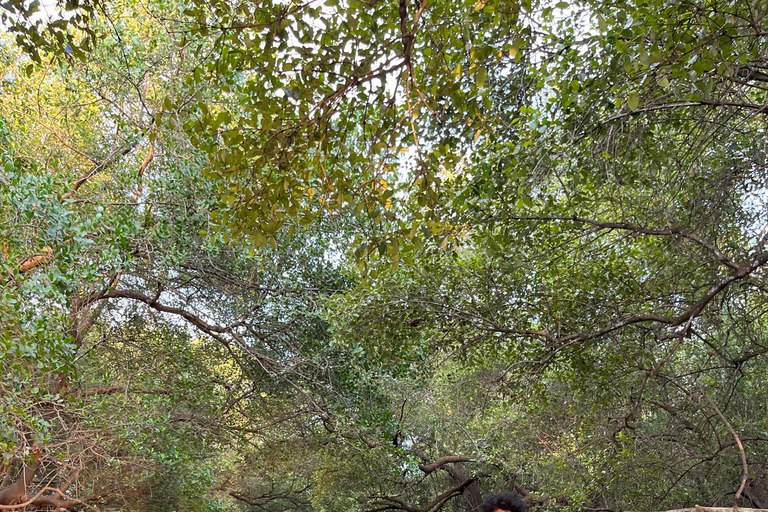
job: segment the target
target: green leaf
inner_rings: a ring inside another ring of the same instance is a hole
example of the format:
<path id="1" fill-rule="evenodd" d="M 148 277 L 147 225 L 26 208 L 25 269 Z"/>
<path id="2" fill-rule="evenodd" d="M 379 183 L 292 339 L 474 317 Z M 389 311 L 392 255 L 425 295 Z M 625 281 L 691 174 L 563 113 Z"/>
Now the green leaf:
<path id="1" fill-rule="evenodd" d="M 630 110 L 635 110 L 638 108 L 640 99 L 639 99 L 638 95 L 634 94 L 630 94 L 627 100 L 627 104 Z"/>

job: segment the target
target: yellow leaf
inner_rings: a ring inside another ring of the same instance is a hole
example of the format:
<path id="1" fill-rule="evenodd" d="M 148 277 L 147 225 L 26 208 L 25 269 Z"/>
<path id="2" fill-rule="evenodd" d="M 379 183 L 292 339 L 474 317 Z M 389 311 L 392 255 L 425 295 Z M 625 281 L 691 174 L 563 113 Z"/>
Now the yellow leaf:
<path id="1" fill-rule="evenodd" d="M 487 75 L 487 69 L 483 67 L 479 68 L 476 74 L 476 86 L 481 89 L 484 85 Z"/>
<path id="2" fill-rule="evenodd" d="M 482 129 L 478 129 L 475 133 L 473 139 L 475 142 L 479 139 L 482 132 Z"/>
<path id="3" fill-rule="evenodd" d="M 485 7 L 486 3 L 484 0 L 479 0 L 476 4 L 474 8 L 475 11 L 479 11 Z"/>

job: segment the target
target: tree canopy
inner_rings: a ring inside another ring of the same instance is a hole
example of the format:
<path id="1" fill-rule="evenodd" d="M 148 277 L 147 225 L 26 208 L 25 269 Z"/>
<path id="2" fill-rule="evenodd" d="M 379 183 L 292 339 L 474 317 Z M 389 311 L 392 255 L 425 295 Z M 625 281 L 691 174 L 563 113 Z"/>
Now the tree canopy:
<path id="1" fill-rule="evenodd" d="M 51 3 L 10 0 L 0 6 L 0 449 L 0 508 L 10 510 L 472 512 L 488 493 L 515 491 L 535 510 L 654 510 L 703 506 L 768 508 L 767 276 L 768 2 L 740 0 L 679 1 L 417 0 L 100 0 Z"/>

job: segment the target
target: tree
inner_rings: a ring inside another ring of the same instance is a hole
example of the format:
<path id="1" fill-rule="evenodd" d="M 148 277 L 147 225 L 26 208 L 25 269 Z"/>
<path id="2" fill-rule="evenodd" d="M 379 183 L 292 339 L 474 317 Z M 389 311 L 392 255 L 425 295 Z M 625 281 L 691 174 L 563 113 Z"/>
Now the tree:
<path id="1" fill-rule="evenodd" d="M 541 507 L 646 508 L 721 502 L 728 493 L 759 506 L 765 458 L 762 404 L 764 252 L 764 5 L 752 2 L 667 3 L 399 2 L 218 3 L 124 2 L 69 6 L 76 16 L 45 24 L 30 17 L 35 5 L 9 3 L 17 43 L 37 66 L 5 47 L 4 158 L 4 284 L 2 304 L 6 383 L 4 506 L 28 498 L 35 505 L 208 509 L 240 506 L 273 510 L 472 510 L 485 490 L 507 485 Z M 164 491 L 147 499 L 149 487 Z"/>

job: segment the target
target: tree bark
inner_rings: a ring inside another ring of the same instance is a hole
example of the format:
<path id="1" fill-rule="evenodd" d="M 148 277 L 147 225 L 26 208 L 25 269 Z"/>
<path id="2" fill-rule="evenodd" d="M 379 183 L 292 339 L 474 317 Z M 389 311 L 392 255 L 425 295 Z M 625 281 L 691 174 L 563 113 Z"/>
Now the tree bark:
<path id="1" fill-rule="evenodd" d="M 0 505 L 10 505 L 26 501 L 26 492 L 28 487 L 32 482 L 34 475 L 39 463 L 36 460 L 32 465 L 24 464 L 18 476 L 14 482 L 3 489 L 0 493 Z M 7 480 L 11 476 L 6 476 Z"/>

